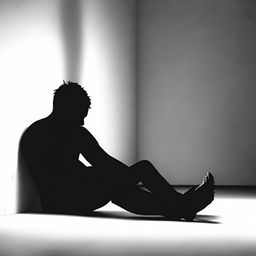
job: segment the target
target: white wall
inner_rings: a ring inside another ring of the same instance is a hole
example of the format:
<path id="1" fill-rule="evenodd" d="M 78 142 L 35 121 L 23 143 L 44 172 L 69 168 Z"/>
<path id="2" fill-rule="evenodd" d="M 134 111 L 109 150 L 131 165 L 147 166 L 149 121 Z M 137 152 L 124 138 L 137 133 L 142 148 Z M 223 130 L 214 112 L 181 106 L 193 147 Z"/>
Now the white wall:
<path id="1" fill-rule="evenodd" d="M 231 185 L 256 185 L 256 85 L 255 67 L 256 63 L 256 36 L 255 32 L 256 22 L 256 2 L 244 0 L 229 1 L 223 0 L 158 0 L 140 0 L 139 5 L 139 141 L 139 158 L 151 159 L 169 181 L 178 184 L 192 184 L 200 182 L 202 176 L 209 168 L 216 175 L 216 184 Z"/>
<path id="2" fill-rule="evenodd" d="M 51 109 L 51 96 L 54 88 L 59 85 L 64 74 L 62 47 L 59 31 L 59 14 L 57 1 L 37 1 L 31 0 L 23 1 L 0 1 L 0 33 L 1 37 L 0 44 L 0 75 L 1 79 L 0 108 L 1 123 L 0 142 L 0 213 L 7 213 L 15 211 L 16 183 L 16 170 L 18 143 L 22 131 L 31 123 L 38 118 L 46 116 Z"/>
<path id="3" fill-rule="evenodd" d="M 0 2 L 0 74 L 1 80 L 0 109 L 1 113 L 0 154 L 0 214 L 15 212 L 16 206 L 16 169 L 18 142 L 22 131 L 34 121 L 49 114 L 52 108 L 52 93 L 64 80 L 74 80 L 80 82 L 88 92 L 92 99 L 92 107 L 85 125 L 95 134 L 101 144 L 107 151 L 129 164 L 135 160 L 135 153 L 133 149 L 135 141 L 134 133 L 135 125 L 135 82 L 134 56 L 135 38 L 134 1 L 114 0 L 103 1 L 99 0 L 78 1 L 56 0 L 13 0 Z"/>

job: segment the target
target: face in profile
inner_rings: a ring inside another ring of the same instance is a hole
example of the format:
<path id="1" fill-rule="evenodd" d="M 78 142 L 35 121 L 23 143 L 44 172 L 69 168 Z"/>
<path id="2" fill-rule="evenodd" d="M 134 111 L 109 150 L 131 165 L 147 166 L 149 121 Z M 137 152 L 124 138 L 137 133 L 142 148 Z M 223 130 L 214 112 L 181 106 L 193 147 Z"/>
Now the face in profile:
<path id="1" fill-rule="evenodd" d="M 88 114 L 88 106 L 82 104 L 79 106 L 75 106 L 71 108 L 69 108 L 68 113 L 65 118 L 71 125 L 80 126 L 84 125 L 84 119 Z"/>

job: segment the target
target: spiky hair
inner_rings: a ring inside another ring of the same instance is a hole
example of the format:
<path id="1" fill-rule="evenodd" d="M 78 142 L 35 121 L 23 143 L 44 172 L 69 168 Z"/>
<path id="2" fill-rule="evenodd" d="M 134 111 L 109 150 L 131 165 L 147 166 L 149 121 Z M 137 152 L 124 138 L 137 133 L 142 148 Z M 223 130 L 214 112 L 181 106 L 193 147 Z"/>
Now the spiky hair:
<path id="1" fill-rule="evenodd" d="M 54 94 L 53 105 L 55 108 L 60 106 L 69 105 L 72 107 L 72 104 L 79 104 L 84 103 L 82 104 L 86 105 L 89 109 L 91 105 L 91 100 L 88 94 L 84 89 L 82 86 L 75 82 L 70 81 L 66 82 L 63 79 L 63 82 L 59 88 L 54 90 Z"/>

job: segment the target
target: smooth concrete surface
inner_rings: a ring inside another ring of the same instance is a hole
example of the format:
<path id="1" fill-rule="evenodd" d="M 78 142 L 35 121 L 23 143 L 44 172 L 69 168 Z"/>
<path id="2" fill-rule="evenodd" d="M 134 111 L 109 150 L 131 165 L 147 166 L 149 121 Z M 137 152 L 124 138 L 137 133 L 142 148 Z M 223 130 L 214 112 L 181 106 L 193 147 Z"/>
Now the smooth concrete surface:
<path id="1" fill-rule="evenodd" d="M 131 214 L 112 204 L 109 204 L 96 212 L 93 216 L 88 217 L 82 216 L 49 215 L 37 214 L 19 214 L 0 217 L 0 256 L 53 256 L 116 255 L 160 255 L 196 255 L 212 255 L 252 256 L 256 255 L 256 195 L 255 190 L 234 189 L 217 189 L 215 201 L 207 208 L 199 213 L 194 222 L 174 221 L 167 221 L 157 216 L 146 217 Z"/>

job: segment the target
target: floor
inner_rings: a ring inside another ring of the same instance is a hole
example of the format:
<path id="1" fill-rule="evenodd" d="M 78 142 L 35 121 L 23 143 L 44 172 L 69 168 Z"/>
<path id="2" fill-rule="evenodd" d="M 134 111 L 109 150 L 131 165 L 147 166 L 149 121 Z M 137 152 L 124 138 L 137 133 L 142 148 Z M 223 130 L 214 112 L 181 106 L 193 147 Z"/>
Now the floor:
<path id="1" fill-rule="evenodd" d="M 97 211 L 94 216 L 86 217 L 58 215 L 28 214 L 19 214 L 0 217 L 0 256 L 69 256 L 100 255 L 104 256 L 127 255 L 160 255 L 201 255 L 205 256 L 210 255 L 230 255 L 234 256 L 239 255 L 256 255 L 256 194 L 255 189 L 237 188 L 217 188 L 216 198 L 211 205 L 199 213 L 195 221 L 191 222 L 177 221 L 167 221 L 159 217 L 145 217 L 131 214 L 124 211 L 113 204 L 109 204 Z"/>

